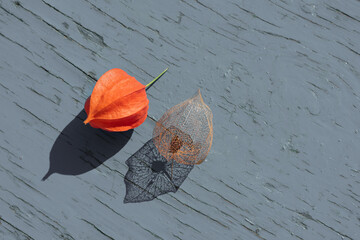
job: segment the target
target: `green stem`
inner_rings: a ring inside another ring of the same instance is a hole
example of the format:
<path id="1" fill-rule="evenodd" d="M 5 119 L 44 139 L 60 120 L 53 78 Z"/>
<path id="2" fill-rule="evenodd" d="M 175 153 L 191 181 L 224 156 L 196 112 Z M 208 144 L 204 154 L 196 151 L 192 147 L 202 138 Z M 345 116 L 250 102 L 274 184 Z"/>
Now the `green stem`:
<path id="1" fill-rule="evenodd" d="M 146 89 L 149 87 L 159 79 L 168 69 L 167 67 L 162 73 L 149 83 L 146 85 Z"/>

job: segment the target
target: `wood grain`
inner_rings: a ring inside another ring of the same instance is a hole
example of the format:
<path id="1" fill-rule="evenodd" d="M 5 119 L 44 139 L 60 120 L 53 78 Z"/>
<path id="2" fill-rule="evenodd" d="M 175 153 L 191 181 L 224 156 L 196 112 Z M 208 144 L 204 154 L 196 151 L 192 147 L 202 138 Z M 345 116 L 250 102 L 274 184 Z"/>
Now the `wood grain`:
<path id="1" fill-rule="evenodd" d="M 329 0 L 265 0 L 249 1 L 181 0 L 177 1 L 51 0 L 0 0 L 0 131 L 0 239 L 232 239 L 360 239 L 360 139 L 359 135 L 360 117 L 360 70 L 360 2 L 356 0 L 343 1 Z M 135 130 L 126 145 L 113 156 L 91 171 L 78 175 L 53 174 L 45 181 L 41 181 L 49 167 L 50 152 L 56 140 L 81 111 L 97 80 L 104 72 L 115 67 L 123 69 L 145 85 L 168 66 L 169 70 L 148 92 L 150 103 L 149 117 L 144 124 Z M 124 204 L 125 189 L 124 176 L 128 170 L 125 161 L 151 138 L 155 122 L 167 109 L 192 96 L 198 87 L 214 115 L 214 139 L 212 148 L 205 162 L 195 167 L 177 192 L 160 196 L 149 202 Z"/>

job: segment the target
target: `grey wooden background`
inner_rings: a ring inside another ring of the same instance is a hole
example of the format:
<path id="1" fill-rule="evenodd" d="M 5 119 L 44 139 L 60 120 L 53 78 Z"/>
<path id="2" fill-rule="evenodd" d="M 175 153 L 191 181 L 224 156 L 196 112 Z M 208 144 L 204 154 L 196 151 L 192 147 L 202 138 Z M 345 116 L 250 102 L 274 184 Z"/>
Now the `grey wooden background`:
<path id="1" fill-rule="evenodd" d="M 0 239 L 252 239 L 360 239 L 360 92 L 360 0 L 176 0 L 139 1 L 125 0 L 0 0 Z M 145 123 L 135 130 L 127 144 L 118 152 L 98 167 L 82 174 L 68 175 L 54 173 L 46 181 L 40 181 L 49 169 L 49 154 L 55 141 L 67 125 L 79 114 L 97 79 L 105 72 L 113 67 L 122 68 L 145 85 L 168 66 L 170 70 L 147 92 L 150 102 L 149 117 Z M 125 188 L 123 177 L 127 170 L 125 161 L 151 137 L 155 119 L 159 119 L 167 109 L 192 96 L 199 87 L 214 116 L 214 137 L 213 146 L 206 161 L 193 169 L 177 193 L 166 194 L 149 202 L 124 204 Z"/>

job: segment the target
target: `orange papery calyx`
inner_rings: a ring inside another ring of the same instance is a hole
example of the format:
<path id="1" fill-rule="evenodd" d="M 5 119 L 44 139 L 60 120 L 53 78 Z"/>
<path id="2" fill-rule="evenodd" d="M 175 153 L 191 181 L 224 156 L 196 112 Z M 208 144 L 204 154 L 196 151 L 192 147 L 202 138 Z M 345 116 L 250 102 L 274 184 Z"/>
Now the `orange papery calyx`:
<path id="1" fill-rule="evenodd" d="M 100 77 L 95 86 L 91 95 L 87 100 L 84 107 L 87 114 L 87 118 L 84 122 L 85 124 L 89 123 L 92 127 L 101 129 L 112 132 L 125 131 L 139 127 L 146 119 L 149 106 L 149 101 L 146 94 L 146 89 L 162 76 L 167 70 L 163 71 L 160 75 L 148 84 L 144 85 L 139 82 L 133 77 L 129 75 L 124 71 L 120 69 L 115 68 L 108 71 Z"/>

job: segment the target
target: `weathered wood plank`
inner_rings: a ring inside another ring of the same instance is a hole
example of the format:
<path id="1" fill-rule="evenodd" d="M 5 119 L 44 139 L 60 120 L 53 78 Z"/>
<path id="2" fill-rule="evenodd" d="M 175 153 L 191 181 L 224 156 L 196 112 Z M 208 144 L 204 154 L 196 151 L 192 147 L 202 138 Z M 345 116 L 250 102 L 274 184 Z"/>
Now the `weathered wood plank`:
<path id="1" fill-rule="evenodd" d="M 0 0 L 0 104 L 2 112 L 0 118 L 0 239 L 356 239 L 360 238 L 360 213 L 359 108 L 360 73 L 356 66 L 360 61 L 360 2 L 355 0 L 343 2 L 318 0 L 290 1 L 285 0 L 233 1 L 190 0 L 149 2 L 84 0 L 76 1 L 58 1 L 52 0 L 16 1 Z M 150 102 L 149 119 L 133 133 L 128 143 L 115 155 L 93 170 L 80 175 L 70 176 L 55 174 L 41 182 L 49 167 L 50 152 L 56 140 L 66 126 L 78 116 L 97 79 L 107 70 L 115 67 L 122 68 L 145 84 L 166 67 L 170 67 L 169 72 L 148 91 Z M 214 112 L 214 143 L 206 162 L 194 168 L 177 193 L 163 195 L 150 202 L 135 204 L 124 204 L 125 187 L 123 178 L 127 171 L 126 160 L 152 137 L 153 119 L 159 119 L 167 109 L 193 95 L 196 88 L 201 88 L 203 97 Z"/>

